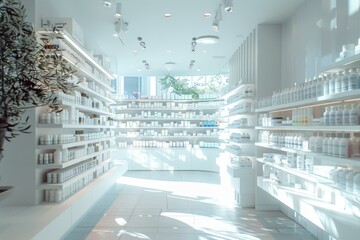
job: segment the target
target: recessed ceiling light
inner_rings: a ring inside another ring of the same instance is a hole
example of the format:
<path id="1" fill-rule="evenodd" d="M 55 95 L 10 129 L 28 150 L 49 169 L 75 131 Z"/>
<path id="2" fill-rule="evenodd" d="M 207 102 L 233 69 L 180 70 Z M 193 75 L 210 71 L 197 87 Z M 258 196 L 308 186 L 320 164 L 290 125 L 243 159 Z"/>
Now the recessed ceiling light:
<path id="1" fill-rule="evenodd" d="M 134 50 L 131 52 L 136 53 L 137 53 L 137 50 Z"/>
<path id="2" fill-rule="evenodd" d="M 197 68 L 197 71 L 200 72 L 201 71 L 200 68 Z"/>
<path id="3" fill-rule="evenodd" d="M 201 36 L 197 38 L 196 39 L 196 43 L 201 44 L 214 44 L 218 42 L 219 41 L 219 37 L 211 35 L 206 35 L 208 36 Z"/>
<path id="4" fill-rule="evenodd" d="M 207 51 L 205 50 L 202 51 L 203 53 L 207 53 Z"/>
<path id="5" fill-rule="evenodd" d="M 202 15 L 206 18 L 210 18 L 211 17 L 211 13 L 207 12 Z"/>
<path id="6" fill-rule="evenodd" d="M 136 70 L 139 72 L 142 70 L 139 68 Z"/>
<path id="7" fill-rule="evenodd" d="M 165 13 L 164 16 L 165 17 L 167 18 L 172 16 L 172 14 L 170 13 Z"/>

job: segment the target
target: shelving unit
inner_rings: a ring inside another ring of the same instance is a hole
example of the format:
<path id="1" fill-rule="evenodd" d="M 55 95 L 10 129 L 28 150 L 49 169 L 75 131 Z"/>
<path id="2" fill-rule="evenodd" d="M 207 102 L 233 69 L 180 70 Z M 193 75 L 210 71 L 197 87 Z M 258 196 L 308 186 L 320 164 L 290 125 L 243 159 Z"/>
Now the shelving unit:
<path id="1" fill-rule="evenodd" d="M 36 205 L 45 202 L 54 202 L 58 203 L 64 201 L 84 188 L 113 166 L 113 158 L 112 153 L 115 140 L 115 133 L 111 129 L 118 127 L 117 123 L 114 119 L 115 115 L 109 105 L 116 103 L 111 97 L 110 81 L 114 77 L 80 46 L 76 43 L 68 33 L 64 32 L 59 39 L 54 40 L 48 45 L 58 45 L 62 50 L 64 58 L 76 69 L 75 76 L 68 80 L 78 83 L 73 96 L 59 93 L 57 102 L 64 110 L 58 115 L 47 112 L 47 107 L 36 109 L 36 128 L 35 141 L 39 143 L 36 147 L 36 162 L 38 162 L 36 171 L 37 179 L 37 188 Z M 61 183 L 46 183 L 46 176 L 52 176 L 59 181 L 61 172 L 71 172 L 71 178 Z M 88 169 L 83 168 L 88 165 Z"/>
<path id="2" fill-rule="evenodd" d="M 255 99 L 255 88 L 254 84 L 245 83 L 247 84 L 241 84 L 223 96 L 225 103 L 222 109 L 222 118 L 224 122 L 222 126 L 225 130 L 223 138 L 225 145 L 223 157 L 218 163 L 220 167 L 221 179 L 222 183 L 230 192 L 235 201 L 242 207 L 250 207 L 254 206 L 254 192 L 253 188 L 254 180 L 254 172 L 253 163 L 255 160 L 255 149 L 254 145 L 255 133 L 254 127 L 255 123 L 255 115 L 254 111 Z"/>
<path id="3" fill-rule="evenodd" d="M 360 192 L 358 193 L 352 178 L 347 178 L 347 174 L 358 171 L 360 164 L 360 159 L 357 150 L 356 134 L 360 131 L 360 125 L 326 125 L 323 117 L 324 107 L 355 104 L 359 103 L 360 88 L 330 95 L 314 97 L 309 99 L 273 106 L 259 108 L 255 110 L 259 115 L 259 123 L 263 123 L 264 116 L 275 121 L 264 121 L 271 126 L 256 126 L 258 137 L 257 147 L 259 155 L 257 159 L 257 186 L 294 211 L 300 214 L 319 228 L 338 239 L 355 239 L 354 231 L 358 233 L 360 212 Z M 360 55 L 340 61 L 325 69 L 324 72 L 332 72 L 360 66 Z M 280 163 L 270 159 L 262 158 L 261 153 L 265 156 L 273 154 L 280 154 L 284 156 Z M 331 141 L 328 145 L 328 139 L 336 139 L 336 141 Z M 304 119 L 299 122 L 296 118 Z M 343 140 L 342 145 L 338 144 Z M 326 216 L 326 220 L 321 216 Z"/>
<path id="4" fill-rule="evenodd" d="M 164 99 L 157 97 L 153 99 L 119 100 L 116 104 L 112 105 L 113 109 L 117 113 L 116 118 L 119 122 L 116 135 L 117 143 L 120 149 L 118 153 L 125 159 L 129 161 L 129 169 L 138 170 L 205 170 L 216 171 L 216 159 L 220 152 L 220 142 L 219 137 L 221 133 L 219 126 L 219 121 L 220 117 L 218 112 L 219 108 L 222 104 L 223 100 L 219 99 Z M 198 155 L 203 155 L 200 160 L 196 159 Z"/>

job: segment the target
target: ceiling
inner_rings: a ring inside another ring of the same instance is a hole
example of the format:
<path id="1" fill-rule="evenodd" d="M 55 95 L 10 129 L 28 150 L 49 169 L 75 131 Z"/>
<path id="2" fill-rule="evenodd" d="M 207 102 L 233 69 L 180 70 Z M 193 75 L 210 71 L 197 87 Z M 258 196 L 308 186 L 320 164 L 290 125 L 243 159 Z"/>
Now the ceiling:
<path id="1" fill-rule="evenodd" d="M 230 58 L 246 37 L 259 23 L 283 23 L 305 0 L 233 0 L 234 11 L 229 13 L 222 11 L 223 20 L 220 24 L 220 31 L 216 32 L 212 29 L 212 24 L 216 10 L 220 4 L 221 0 L 111 0 L 112 6 L 108 8 L 103 6 L 103 0 L 36 0 L 36 15 L 43 17 L 73 17 L 84 31 L 87 47 L 97 54 L 103 53 L 109 57 L 112 63 L 112 69 L 115 74 L 126 76 L 163 76 L 167 71 L 165 67 L 165 62 L 174 62 L 172 75 L 195 75 L 216 74 L 228 71 L 228 62 Z M 115 11 L 116 1 L 122 2 L 122 13 L 124 20 L 129 23 L 128 31 L 119 33 L 122 41 L 112 36 L 115 31 L 114 23 L 116 19 L 113 15 Z M 211 45 L 197 44 L 193 53 L 191 47 L 192 39 L 203 35 L 217 35 L 220 39 L 218 43 Z M 138 36 L 147 44 L 145 50 L 139 45 Z M 190 60 L 195 60 L 194 67 L 189 70 Z M 212 14 L 211 18 L 206 18 L 202 15 L 208 12 Z M 171 17 L 164 17 L 164 13 L 172 13 Z M 145 69 L 144 59 L 149 65 L 149 69 Z"/>

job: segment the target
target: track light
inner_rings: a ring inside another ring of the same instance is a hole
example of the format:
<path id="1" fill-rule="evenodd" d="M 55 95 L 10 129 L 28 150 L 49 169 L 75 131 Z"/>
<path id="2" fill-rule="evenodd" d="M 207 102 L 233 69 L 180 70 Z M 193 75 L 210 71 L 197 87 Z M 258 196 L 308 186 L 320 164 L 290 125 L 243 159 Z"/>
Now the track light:
<path id="1" fill-rule="evenodd" d="M 219 6 L 215 14 L 215 15 L 212 25 L 213 30 L 217 32 L 220 30 L 220 23 L 223 19 L 222 16 L 221 5 L 219 5 Z"/>
<path id="2" fill-rule="evenodd" d="M 114 15 L 114 17 L 119 18 L 123 17 L 122 16 L 121 11 L 122 4 L 119 2 L 117 2 L 116 5 L 116 11 Z"/>
<path id="3" fill-rule="evenodd" d="M 233 1 L 231 0 L 222 0 L 222 2 L 223 8 L 225 12 L 232 12 L 234 7 L 233 6 Z"/>
<path id="4" fill-rule="evenodd" d="M 143 38 L 139 37 L 136 39 L 141 43 L 139 43 L 143 50 L 144 49 L 146 48 L 146 43 L 141 39 Z"/>
<path id="5" fill-rule="evenodd" d="M 128 22 L 122 22 L 122 30 L 125 32 L 129 31 L 128 30 L 128 24 L 129 26 Z"/>
<path id="6" fill-rule="evenodd" d="M 197 43 L 196 42 L 196 38 L 194 38 L 196 37 L 192 38 L 191 46 L 192 50 L 192 52 L 195 52 L 195 48 Z"/>
<path id="7" fill-rule="evenodd" d="M 220 29 L 220 25 L 218 20 L 216 19 L 215 18 L 212 24 L 212 27 L 214 31 L 218 32 Z"/>
<path id="8" fill-rule="evenodd" d="M 194 65 L 195 61 L 196 60 L 191 60 L 189 65 L 189 69 L 192 69 Z"/>
<path id="9" fill-rule="evenodd" d="M 119 20 L 115 22 L 115 31 L 116 33 L 120 33 L 120 31 L 122 27 L 122 22 L 120 18 Z"/>
<path id="10" fill-rule="evenodd" d="M 111 7 L 112 4 L 111 1 L 107 0 L 103 0 L 103 3 L 104 7 Z"/>

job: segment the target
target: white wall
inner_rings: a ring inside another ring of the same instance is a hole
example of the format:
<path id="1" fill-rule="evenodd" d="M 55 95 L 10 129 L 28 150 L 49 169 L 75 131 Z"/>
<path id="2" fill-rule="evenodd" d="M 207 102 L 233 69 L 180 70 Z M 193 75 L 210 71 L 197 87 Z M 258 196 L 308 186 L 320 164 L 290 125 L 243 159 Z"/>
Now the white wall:
<path id="1" fill-rule="evenodd" d="M 306 78 L 311 78 L 320 73 L 322 68 L 334 62 L 339 55 L 342 45 L 349 43 L 356 44 L 360 35 L 360 29 L 359 25 L 360 19 L 360 0 L 308 0 L 283 24 L 282 29 L 282 87 L 287 87 L 297 83 L 304 82 Z"/>

